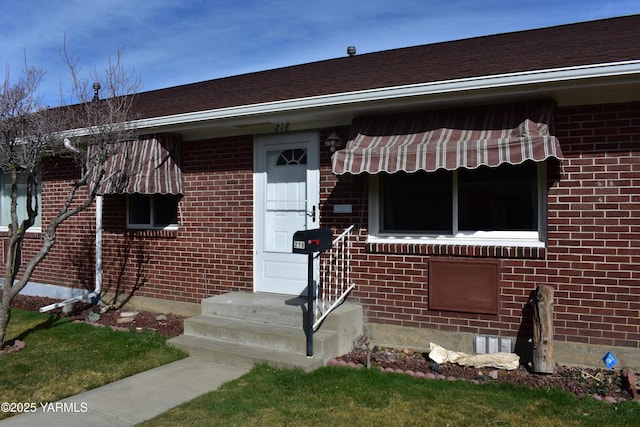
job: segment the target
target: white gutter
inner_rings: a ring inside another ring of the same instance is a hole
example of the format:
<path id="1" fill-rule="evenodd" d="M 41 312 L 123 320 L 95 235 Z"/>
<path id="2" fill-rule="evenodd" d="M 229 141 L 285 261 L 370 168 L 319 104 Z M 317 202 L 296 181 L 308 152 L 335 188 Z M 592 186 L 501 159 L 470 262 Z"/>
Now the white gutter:
<path id="1" fill-rule="evenodd" d="M 453 93 L 485 89 L 491 89 L 556 82 L 566 82 L 597 78 L 640 74 L 640 60 L 629 61 L 531 71 L 475 77 L 373 89 L 262 103 L 238 106 L 179 114 L 139 120 L 130 122 L 137 128 L 159 127 L 172 125 L 251 116 L 324 107 L 421 96 Z"/>
<path id="2" fill-rule="evenodd" d="M 559 82 L 577 82 L 582 80 L 598 78 L 640 75 L 640 60 L 616 62 L 537 70 L 466 78 L 363 90 L 269 102 L 244 105 L 135 120 L 128 123 L 129 127 L 135 129 L 154 128 L 167 126 L 254 116 L 327 107 L 415 97 L 419 96 L 442 95 L 487 89 L 494 89 Z M 62 132 L 61 136 L 83 136 L 90 133 L 89 128 L 80 128 Z"/>

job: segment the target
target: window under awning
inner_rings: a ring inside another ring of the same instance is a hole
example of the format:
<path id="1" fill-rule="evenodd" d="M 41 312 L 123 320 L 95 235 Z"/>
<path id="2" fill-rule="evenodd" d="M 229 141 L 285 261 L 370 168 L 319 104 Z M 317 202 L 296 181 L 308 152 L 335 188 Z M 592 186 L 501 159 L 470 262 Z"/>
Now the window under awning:
<path id="1" fill-rule="evenodd" d="M 121 142 L 117 150 L 107 161 L 105 167 L 106 171 L 98 192 L 100 194 L 183 194 L 183 181 L 180 163 L 180 146 L 169 133 L 143 136 L 134 141 Z"/>
<path id="2" fill-rule="evenodd" d="M 493 167 L 504 163 L 518 164 L 527 160 L 542 161 L 550 157 L 562 158 L 559 142 L 551 132 L 555 104 L 551 101 L 537 101 L 533 102 L 491 105 L 356 118 L 352 124 L 352 134 L 344 149 L 334 152 L 332 159 L 333 172 L 338 175 L 343 174 L 413 172 L 420 170 L 433 171 L 440 169 L 453 170 L 460 168 L 473 169 L 483 165 Z"/>

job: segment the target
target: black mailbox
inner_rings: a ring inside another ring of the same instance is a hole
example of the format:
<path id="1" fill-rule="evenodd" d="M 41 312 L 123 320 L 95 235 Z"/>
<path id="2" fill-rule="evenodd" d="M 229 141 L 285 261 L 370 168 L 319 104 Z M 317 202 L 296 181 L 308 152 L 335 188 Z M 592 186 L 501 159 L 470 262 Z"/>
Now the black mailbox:
<path id="1" fill-rule="evenodd" d="M 296 231 L 293 236 L 293 253 L 306 254 L 310 254 L 330 249 L 332 246 L 332 231 L 328 228 L 321 228 L 317 229 Z"/>
<path id="2" fill-rule="evenodd" d="M 307 357 L 313 357 L 313 334 L 314 312 L 313 306 L 314 294 L 314 253 L 326 250 L 331 249 L 332 245 L 332 231 L 328 228 L 321 228 L 317 229 L 296 231 L 293 236 L 293 245 L 292 252 L 299 254 L 308 254 L 307 289 L 307 323 L 305 328 L 307 343 Z"/>

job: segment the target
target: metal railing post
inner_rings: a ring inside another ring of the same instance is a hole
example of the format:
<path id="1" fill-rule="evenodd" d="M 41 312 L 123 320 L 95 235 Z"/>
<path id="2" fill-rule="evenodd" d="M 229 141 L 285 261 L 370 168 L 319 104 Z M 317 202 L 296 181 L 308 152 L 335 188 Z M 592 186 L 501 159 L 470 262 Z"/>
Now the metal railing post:
<path id="1" fill-rule="evenodd" d="M 308 256 L 308 269 L 307 302 L 307 315 L 306 334 L 307 338 L 306 347 L 306 354 L 308 358 L 313 357 L 313 335 L 314 313 L 314 287 L 313 274 L 314 270 L 313 265 L 313 260 L 314 256 L 312 252 Z"/>
<path id="2" fill-rule="evenodd" d="M 349 239 L 354 228 L 353 224 L 339 236 L 332 241 L 332 246 L 328 253 L 328 259 L 322 259 L 318 288 L 315 293 L 316 297 L 314 304 L 314 319 L 313 330 L 315 331 L 330 312 L 343 302 L 346 296 L 356 285 L 349 282 L 350 278 L 350 244 Z M 320 252 L 317 256 L 321 256 Z"/>

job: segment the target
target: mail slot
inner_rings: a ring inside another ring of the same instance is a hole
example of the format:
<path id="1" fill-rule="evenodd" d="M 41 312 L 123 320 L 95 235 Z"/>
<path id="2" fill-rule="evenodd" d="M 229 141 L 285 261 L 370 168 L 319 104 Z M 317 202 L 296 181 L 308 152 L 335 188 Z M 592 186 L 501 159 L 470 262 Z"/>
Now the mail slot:
<path id="1" fill-rule="evenodd" d="M 317 229 L 296 231 L 293 236 L 293 253 L 305 254 L 309 254 L 330 249 L 332 245 L 332 231 L 328 228 L 321 228 Z"/>

